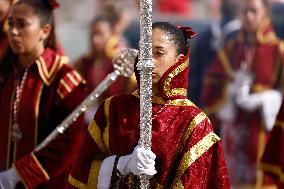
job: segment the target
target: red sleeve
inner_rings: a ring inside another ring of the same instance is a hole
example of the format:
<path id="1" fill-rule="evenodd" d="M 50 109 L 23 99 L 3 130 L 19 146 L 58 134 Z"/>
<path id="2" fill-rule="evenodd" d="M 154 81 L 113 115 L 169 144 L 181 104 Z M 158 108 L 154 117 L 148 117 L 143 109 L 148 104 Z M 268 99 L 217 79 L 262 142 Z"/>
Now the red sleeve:
<path id="1" fill-rule="evenodd" d="M 84 128 L 83 119 L 83 115 L 81 115 L 77 121 L 70 125 L 70 127 L 66 130 L 64 134 L 59 135 L 53 140 L 39 151 L 35 151 L 28 155 L 16 161 L 14 165 L 24 184 L 28 188 L 35 188 L 41 184 L 46 183 L 49 179 L 54 178 L 61 174 L 69 168 L 72 164 L 77 153 L 82 140 L 83 132 Z M 59 119 L 62 120 L 64 119 L 66 115 L 69 115 L 81 102 L 85 98 L 84 87 L 80 82 L 77 86 L 70 86 L 72 90 L 70 93 L 62 93 L 61 100 L 57 102 L 57 107 L 53 111 L 65 112 L 59 115 L 55 118 L 49 118 L 52 119 L 58 119 L 59 116 L 65 115 Z"/>

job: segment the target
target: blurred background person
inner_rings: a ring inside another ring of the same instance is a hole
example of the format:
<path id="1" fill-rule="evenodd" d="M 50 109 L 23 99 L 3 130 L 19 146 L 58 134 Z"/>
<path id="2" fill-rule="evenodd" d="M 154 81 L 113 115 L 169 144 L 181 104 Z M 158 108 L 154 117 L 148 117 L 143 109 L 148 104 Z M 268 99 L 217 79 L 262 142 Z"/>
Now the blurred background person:
<path id="1" fill-rule="evenodd" d="M 115 41 L 113 37 L 114 33 L 114 26 L 111 18 L 106 15 L 100 15 L 95 17 L 90 26 L 90 46 L 88 54 L 83 56 L 76 61 L 74 66 L 81 74 L 85 78 L 87 82 L 87 94 L 91 93 L 100 83 L 101 81 L 105 79 L 108 74 L 114 71 L 112 60 L 117 52 L 126 46 L 121 45 L 121 41 L 116 40 Z M 118 93 L 132 92 L 136 87 L 136 82 L 134 78 L 127 78 L 120 76 L 103 94 L 99 99 L 104 99 Z M 92 120 L 96 110 L 98 104 L 96 104 L 91 108 L 89 109 L 85 116 L 85 123 L 88 124 Z"/>
<path id="2" fill-rule="evenodd" d="M 8 13 L 12 5 L 12 0 L 0 0 L 0 58 L 2 57 L 8 44 L 8 41 L 6 33 L 7 28 L 6 26 L 8 25 L 5 25 L 7 16 L 8 16 Z"/>
<path id="3" fill-rule="evenodd" d="M 282 74 L 284 59 L 283 42 L 279 40 L 273 30 L 270 18 L 270 4 L 264 0 L 248 0 L 241 3 L 242 16 L 242 25 L 240 30 L 236 39 L 227 41 L 223 49 L 218 52 L 217 56 L 210 65 L 204 82 L 202 100 L 205 108 L 205 112 L 215 120 L 220 120 L 221 134 L 224 144 L 225 157 L 232 187 L 241 188 L 248 188 L 275 187 L 271 179 L 265 175 L 259 168 L 259 161 L 264 149 L 269 132 L 272 128 L 282 100 L 280 91 L 283 84 Z M 216 121 L 214 124 L 218 126 Z"/>
<path id="4" fill-rule="evenodd" d="M 201 106 L 200 98 L 202 91 L 202 86 L 204 74 L 206 69 L 212 61 L 216 55 L 218 51 L 222 48 L 226 40 L 236 37 L 237 32 L 240 28 L 239 13 L 239 0 L 216 0 L 212 1 L 208 1 L 208 9 L 212 16 L 212 23 L 206 27 L 205 31 L 204 31 L 197 36 L 197 40 L 195 45 L 193 49 L 191 67 L 189 75 L 190 79 L 189 86 L 189 98 L 198 105 Z"/>
<path id="5" fill-rule="evenodd" d="M 54 0 L 20 0 L 14 4 L 8 17 L 8 28 L 7 33 L 9 44 L 6 52 L 0 61 L 0 76 L 2 79 L 0 82 L 0 153 L 0 188 L 10 189 L 19 188 L 58 188 L 64 188 L 66 183 L 70 167 L 77 153 L 77 150 L 80 145 L 84 128 L 82 115 L 67 129 L 65 133 L 58 136 L 39 150 L 34 150 L 77 106 L 84 98 L 84 85 L 81 76 L 72 68 L 67 63 L 64 58 L 57 53 L 57 50 L 53 10 L 59 6 Z"/>

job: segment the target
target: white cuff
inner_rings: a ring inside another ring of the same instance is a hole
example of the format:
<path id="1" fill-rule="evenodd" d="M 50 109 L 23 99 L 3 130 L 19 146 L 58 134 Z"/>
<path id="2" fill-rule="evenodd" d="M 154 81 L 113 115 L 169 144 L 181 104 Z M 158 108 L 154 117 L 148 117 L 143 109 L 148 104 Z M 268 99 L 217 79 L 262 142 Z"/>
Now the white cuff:
<path id="1" fill-rule="evenodd" d="M 97 188 L 100 189 L 109 189 L 111 183 L 112 171 L 113 173 L 113 168 L 116 156 L 114 155 L 112 156 L 110 156 L 104 159 L 101 165 L 99 173 L 98 180 Z"/>

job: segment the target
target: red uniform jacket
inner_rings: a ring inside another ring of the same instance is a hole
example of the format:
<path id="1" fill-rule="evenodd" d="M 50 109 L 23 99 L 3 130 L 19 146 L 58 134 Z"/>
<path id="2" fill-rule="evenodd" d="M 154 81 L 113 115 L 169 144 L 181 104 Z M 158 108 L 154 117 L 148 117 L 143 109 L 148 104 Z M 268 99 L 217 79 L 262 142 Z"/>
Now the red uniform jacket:
<path id="1" fill-rule="evenodd" d="M 211 123 L 205 114 L 186 98 L 187 86 L 188 62 L 186 59 L 177 63 L 168 70 L 160 81 L 160 85 L 161 97 L 153 97 L 153 106 L 152 151 L 157 155 L 156 162 L 156 168 L 158 172 L 154 177 L 157 182 L 156 188 L 229 188 L 229 182 L 220 141 L 219 137 L 214 134 Z M 89 126 L 79 155 L 69 178 L 70 188 L 96 188 L 100 166 L 104 158 L 111 155 L 126 155 L 131 153 L 138 142 L 139 136 L 139 96 L 137 92 L 132 94 L 119 95 L 108 99 L 101 104 L 93 120 Z"/>
<path id="2" fill-rule="evenodd" d="M 35 147 L 48 136 L 48 134 L 56 128 L 62 121 L 66 117 L 71 113 L 84 98 L 84 89 L 80 75 L 64 62 L 65 60 L 50 49 L 46 49 L 41 57 L 40 56 L 30 68 L 24 85 L 18 112 L 18 122 L 23 136 L 21 140 L 16 143 L 11 142 L 11 133 L 13 110 L 13 103 L 15 95 L 15 73 L 12 65 L 7 77 L 0 85 L 0 125 L 1 129 L 0 136 L 1 155 L 0 160 L 0 170 L 7 170 L 13 163 L 26 188 L 37 188 L 39 185 L 42 188 L 63 188 L 68 171 L 77 153 L 77 149 L 80 144 L 83 128 L 83 120 L 81 116 L 64 134 L 62 134 L 42 149 L 38 151 L 34 151 Z"/>

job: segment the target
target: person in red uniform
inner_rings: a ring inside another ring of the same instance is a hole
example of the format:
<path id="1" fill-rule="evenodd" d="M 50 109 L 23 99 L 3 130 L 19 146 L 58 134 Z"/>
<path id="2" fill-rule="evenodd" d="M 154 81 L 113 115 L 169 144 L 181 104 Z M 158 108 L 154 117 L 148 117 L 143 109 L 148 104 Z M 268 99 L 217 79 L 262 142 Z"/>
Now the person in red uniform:
<path id="1" fill-rule="evenodd" d="M 125 184 L 132 186 L 137 185 L 135 175 L 145 174 L 153 176 L 151 183 L 153 188 L 229 188 L 229 182 L 225 163 L 219 137 L 214 132 L 210 121 L 202 111 L 187 99 L 187 94 L 189 55 L 187 39 L 196 35 L 189 27 L 178 28 L 166 22 L 153 23 L 153 62 L 155 66 L 152 76 L 153 80 L 152 117 L 153 126 L 152 135 L 152 151 L 137 146 L 140 131 L 139 124 L 139 117 L 140 97 L 137 91 L 131 94 L 120 94 L 107 99 L 102 103 L 89 126 L 77 160 L 73 166 L 71 174 L 69 178 L 70 188 L 108 188 L 116 183 L 119 175 L 121 187 L 126 188 Z M 136 77 L 139 84 L 139 75 L 136 69 Z"/>
<path id="2" fill-rule="evenodd" d="M 95 18 L 91 24 L 90 31 L 90 51 L 87 55 L 83 56 L 76 61 L 74 65 L 75 69 L 86 79 L 87 83 L 87 93 L 91 93 L 106 77 L 110 73 L 114 71 L 112 60 L 116 54 L 121 49 L 126 47 L 121 45 L 119 40 L 113 36 L 113 27 L 112 20 L 108 16 L 104 15 L 100 15 Z M 103 93 L 99 100 L 105 99 L 115 94 L 121 93 L 132 92 L 137 88 L 134 76 L 129 78 L 122 77 L 118 77 L 116 81 Z M 87 111 L 85 115 L 85 122 L 88 124 L 92 119 L 94 115 L 98 105 L 95 105 Z"/>
<path id="3" fill-rule="evenodd" d="M 0 65 L 0 110 L 1 114 L 0 119 L 0 151 L 1 155 L 0 160 L 0 186 L 5 189 L 20 188 L 24 186 L 27 188 L 64 188 L 67 180 L 72 163 L 77 153 L 78 148 L 82 139 L 84 126 L 82 116 L 67 129 L 65 133 L 58 136 L 53 140 L 42 148 L 38 150 L 34 150 L 77 106 L 85 98 L 83 80 L 79 74 L 67 64 L 66 59 L 56 53 L 53 10 L 59 5 L 54 1 L 40 0 L 20 0 L 13 6 L 8 18 L 8 22 L 9 28 L 7 33 L 9 42 L 8 51 L 1 60 Z"/>
<path id="4" fill-rule="evenodd" d="M 225 156 L 232 187 L 242 188 L 273 187 L 272 180 L 263 174 L 258 165 L 261 157 L 270 131 L 271 131 L 281 104 L 281 88 L 283 80 L 282 74 L 284 59 L 283 43 L 276 36 L 274 32 L 266 9 L 267 5 L 265 0 L 249 0 L 243 2 L 242 9 L 242 27 L 236 39 L 228 40 L 224 48 L 219 51 L 216 58 L 208 69 L 204 84 L 202 97 L 205 111 L 216 126 L 220 126 L 223 140 Z"/>

